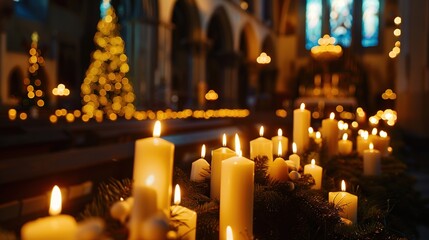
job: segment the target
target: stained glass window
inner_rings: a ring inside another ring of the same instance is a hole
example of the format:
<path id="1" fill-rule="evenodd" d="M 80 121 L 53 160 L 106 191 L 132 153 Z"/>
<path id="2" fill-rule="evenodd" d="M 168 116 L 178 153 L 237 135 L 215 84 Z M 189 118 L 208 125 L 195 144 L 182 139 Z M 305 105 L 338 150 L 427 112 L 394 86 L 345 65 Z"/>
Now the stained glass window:
<path id="1" fill-rule="evenodd" d="M 322 0 L 307 0 L 306 9 L 306 19 L 305 30 L 306 42 L 305 46 L 308 50 L 315 46 L 319 44 L 317 42 L 320 37 L 321 39 L 322 31 Z"/>
<path id="2" fill-rule="evenodd" d="M 330 28 L 330 35 L 335 38 L 337 43 L 345 47 L 349 47 L 351 43 L 352 38 L 353 10 L 353 0 L 330 0 L 330 14 L 329 18 Z"/>
<path id="3" fill-rule="evenodd" d="M 380 4 L 380 0 L 363 0 L 362 5 L 362 41 L 361 43 L 363 47 L 370 47 L 377 46 L 379 42 L 379 22 Z"/>

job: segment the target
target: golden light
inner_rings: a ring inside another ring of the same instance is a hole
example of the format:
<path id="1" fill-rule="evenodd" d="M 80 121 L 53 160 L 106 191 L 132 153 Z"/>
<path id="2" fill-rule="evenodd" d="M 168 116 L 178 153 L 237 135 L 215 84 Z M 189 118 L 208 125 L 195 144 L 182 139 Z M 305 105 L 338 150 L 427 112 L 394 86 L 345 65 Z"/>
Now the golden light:
<path id="1" fill-rule="evenodd" d="M 204 158 L 206 154 L 206 148 L 205 144 L 203 144 L 201 150 L 201 158 Z"/>
<path id="2" fill-rule="evenodd" d="M 357 121 L 353 121 L 351 124 L 352 127 L 354 128 L 358 128 L 359 125 Z"/>
<path id="3" fill-rule="evenodd" d="M 8 115 L 10 120 L 15 120 L 17 115 L 17 111 L 14 109 L 9 109 L 8 111 Z"/>
<path id="4" fill-rule="evenodd" d="M 402 20 L 401 17 L 397 16 L 396 18 L 395 16 L 394 23 L 397 25 L 401 24 Z"/>
<path id="5" fill-rule="evenodd" d="M 227 143 L 227 140 L 225 132 L 222 137 L 222 146 L 225 147 Z"/>
<path id="6" fill-rule="evenodd" d="M 276 112 L 276 116 L 283 118 L 286 118 L 287 114 L 287 111 L 283 109 L 277 109 Z"/>
<path id="7" fill-rule="evenodd" d="M 346 133 L 344 133 L 342 137 L 343 140 L 347 140 L 348 138 L 348 134 Z"/>
<path id="8" fill-rule="evenodd" d="M 346 185 L 344 180 L 342 180 L 341 185 L 341 191 L 346 191 Z"/>
<path id="9" fill-rule="evenodd" d="M 312 159 L 311 161 L 311 165 L 314 166 L 315 164 L 315 159 Z"/>
<path id="10" fill-rule="evenodd" d="M 378 131 L 378 129 L 377 128 L 373 128 L 371 134 L 373 135 L 377 135 Z"/>
<path id="11" fill-rule="evenodd" d="M 155 179 L 154 175 L 149 175 L 146 180 L 145 182 L 146 186 L 152 186 L 154 184 L 155 180 Z"/>
<path id="12" fill-rule="evenodd" d="M 281 157 L 282 153 L 282 145 L 280 141 L 278 143 L 278 156 Z"/>
<path id="13" fill-rule="evenodd" d="M 264 134 L 264 128 L 265 127 L 261 126 L 259 132 L 260 137 L 262 137 Z"/>
<path id="14" fill-rule="evenodd" d="M 155 123 L 153 131 L 153 137 L 160 137 L 161 131 L 161 123 L 158 119 Z"/>
<path id="15" fill-rule="evenodd" d="M 318 42 L 319 46 L 315 46 L 311 48 L 311 55 L 317 60 L 331 60 L 339 58 L 342 54 L 342 50 L 341 46 L 337 45 L 333 45 L 336 43 L 336 39 L 332 37 L 331 37 L 327 34 L 326 33 L 323 37 L 318 40 Z"/>
<path id="16" fill-rule="evenodd" d="M 316 134 L 316 139 L 320 139 L 321 138 L 321 134 L 320 131 L 317 131 Z"/>
<path id="17" fill-rule="evenodd" d="M 66 88 L 67 87 L 63 84 L 59 84 L 57 87 L 52 90 L 53 95 L 58 96 L 68 96 L 70 94 L 70 90 Z"/>
<path id="18" fill-rule="evenodd" d="M 262 64 L 269 64 L 271 61 L 271 57 L 266 54 L 265 52 L 261 52 L 261 53 L 257 58 L 257 60 L 256 58 L 257 63 Z"/>
<path id="19" fill-rule="evenodd" d="M 233 240 L 233 233 L 232 228 L 228 225 L 226 229 L 226 240 Z"/>
<path id="20" fill-rule="evenodd" d="M 331 120 L 335 119 L 335 113 L 331 112 L 330 114 L 330 118 Z"/>
<path id="21" fill-rule="evenodd" d="M 213 90 L 209 90 L 205 95 L 205 99 L 209 101 L 214 101 L 218 99 L 218 94 Z"/>
<path id="22" fill-rule="evenodd" d="M 313 134 L 314 133 L 314 129 L 311 127 L 309 127 L 308 130 L 309 135 Z"/>
<path id="23" fill-rule="evenodd" d="M 56 123 L 58 121 L 58 117 L 54 115 L 50 115 L 49 120 L 51 123 Z"/>
<path id="24" fill-rule="evenodd" d="M 52 216 L 58 215 L 61 213 L 62 207 L 62 198 L 60 188 L 56 185 L 55 185 L 52 190 L 50 202 L 49 214 Z"/>
<path id="25" fill-rule="evenodd" d="M 26 120 L 28 116 L 27 115 L 25 112 L 23 112 L 19 114 L 20 119 L 22 120 Z"/>
<path id="26" fill-rule="evenodd" d="M 305 108 L 305 105 L 306 104 L 302 103 L 300 105 L 300 109 L 302 112 Z"/>
<path id="27" fill-rule="evenodd" d="M 181 192 L 179 184 L 177 184 L 175 185 L 174 196 L 174 203 L 175 205 L 179 205 L 181 202 Z"/>
<path id="28" fill-rule="evenodd" d="M 241 157 L 242 155 L 240 142 L 238 134 L 235 134 L 235 151 L 237 155 Z"/>
<path id="29" fill-rule="evenodd" d="M 297 146 L 295 142 L 293 142 L 292 147 L 293 153 L 296 154 L 297 152 Z"/>
<path id="30" fill-rule="evenodd" d="M 399 37 L 401 34 L 401 29 L 398 28 L 394 30 L 393 34 L 397 37 Z"/>
<path id="31" fill-rule="evenodd" d="M 379 132 L 380 137 L 385 138 L 389 135 L 386 134 L 388 133 L 382 130 Z"/>
<path id="32" fill-rule="evenodd" d="M 343 112 L 344 109 L 342 105 L 337 105 L 336 107 L 336 111 L 339 112 Z"/>
<path id="33" fill-rule="evenodd" d="M 369 149 L 372 150 L 374 149 L 374 144 L 371 142 L 369 145 Z"/>

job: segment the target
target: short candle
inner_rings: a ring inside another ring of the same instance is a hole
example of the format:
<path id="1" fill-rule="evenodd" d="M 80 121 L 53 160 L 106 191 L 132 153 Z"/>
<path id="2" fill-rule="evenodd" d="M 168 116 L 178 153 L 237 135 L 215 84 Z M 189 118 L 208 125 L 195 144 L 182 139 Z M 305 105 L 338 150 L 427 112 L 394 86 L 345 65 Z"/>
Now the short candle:
<path id="1" fill-rule="evenodd" d="M 286 156 L 286 154 L 288 150 L 288 138 L 284 136 L 283 137 L 283 133 L 282 129 L 279 128 L 277 132 L 279 134 L 276 136 L 272 137 L 273 155 L 278 155 L 279 153 L 278 149 L 280 145 L 279 144 L 280 142 L 282 149 L 280 157 L 281 156 Z"/>
<path id="2" fill-rule="evenodd" d="M 329 192 L 329 203 L 332 203 L 340 207 L 343 210 L 340 212 L 340 216 L 344 218 L 348 219 L 354 223 L 358 222 L 357 221 L 358 198 L 357 196 L 347 192 L 346 191 L 345 181 L 343 180 L 342 179 L 341 186 L 341 192 Z"/>
<path id="3" fill-rule="evenodd" d="M 300 168 L 300 157 L 297 153 L 297 147 L 296 143 L 293 143 L 292 145 L 293 155 L 292 153 L 289 157 L 289 160 L 293 161 L 298 172 Z"/>
<path id="4" fill-rule="evenodd" d="M 322 180 L 323 168 L 315 164 L 315 159 L 311 159 L 311 164 L 308 164 L 304 166 L 304 174 L 311 174 L 313 178 L 315 181 L 315 185 L 312 186 L 312 189 L 317 189 L 317 190 L 321 189 Z"/>
<path id="5" fill-rule="evenodd" d="M 353 145 L 352 141 L 348 140 L 348 134 L 346 133 L 344 133 L 341 140 L 338 141 L 338 150 L 339 154 L 343 155 L 347 155 L 351 153 L 352 151 Z"/>
<path id="6" fill-rule="evenodd" d="M 178 239 L 189 240 L 195 240 L 196 238 L 197 213 L 192 210 L 182 206 L 180 206 L 181 200 L 181 195 L 180 186 L 176 183 L 174 194 L 174 204 L 171 208 L 172 214 L 176 220 L 181 221 L 177 228 Z"/>
<path id="7" fill-rule="evenodd" d="M 201 182 L 210 177 L 210 166 L 208 162 L 204 159 L 206 153 L 206 149 L 205 144 L 203 144 L 201 150 L 201 158 L 193 162 L 191 168 L 190 180 L 196 182 Z"/>

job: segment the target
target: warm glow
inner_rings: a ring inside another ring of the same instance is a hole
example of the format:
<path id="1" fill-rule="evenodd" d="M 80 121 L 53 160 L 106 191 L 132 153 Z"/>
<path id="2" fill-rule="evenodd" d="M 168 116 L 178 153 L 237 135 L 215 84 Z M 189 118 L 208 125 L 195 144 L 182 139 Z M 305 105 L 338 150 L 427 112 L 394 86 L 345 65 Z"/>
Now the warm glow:
<path id="1" fill-rule="evenodd" d="M 280 141 L 278 143 L 278 156 L 281 157 L 282 155 L 282 145 Z"/>
<path id="2" fill-rule="evenodd" d="M 278 131 L 278 136 L 281 137 L 283 133 L 282 130 L 282 129 L 279 128 Z"/>
<path id="3" fill-rule="evenodd" d="M 312 159 L 311 161 L 311 165 L 314 166 L 315 164 L 315 159 Z"/>
<path id="4" fill-rule="evenodd" d="M 305 104 L 303 103 L 301 103 L 300 108 L 300 110 L 304 110 L 305 108 Z"/>
<path id="5" fill-rule="evenodd" d="M 342 137 L 343 140 L 347 140 L 348 136 L 347 132 L 346 134 L 345 132 Z"/>
<path id="6" fill-rule="evenodd" d="M 222 139 L 222 146 L 225 147 L 227 143 L 226 135 L 224 132 Z"/>
<path id="7" fill-rule="evenodd" d="M 160 137 L 161 131 L 161 124 L 159 120 L 155 122 L 153 133 L 153 137 Z"/>
<path id="8" fill-rule="evenodd" d="M 52 216 L 58 215 L 61 213 L 62 207 L 62 198 L 60 189 L 56 184 L 53 188 L 51 195 L 50 203 L 49 214 Z"/>
<path id="9" fill-rule="evenodd" d="M 201 150 L 201 158 L 204 158 L 206 154 L 206 148 L 205 144 L 203 144 Z"/>
<path id="10" fill-rule="evenodd" d="M 232 228 L 229 226 L 227 226 L 226 231 L 226 240 L 233 240 L 233 235 Z"/>
<path id="11" fill-rule="evenodd" d="M 295 142 L 293 142 L 292 147 L 293 153 L 296 154 L 297 152 L 297 146 Z"/>
<path id="12" fill-rule="evenodd" d="M 175 205 L 179 205 L 181 202 L 181 192 L 179 184 L 176 184 L 174 192 L 174 203 Z"/>
<path id="13" fill-rule="evenodd" d="M 147 186 L 149 186 L 153 185 L 154 181 L 155 183 L 155 179 L 154 175 L 149 175 L 151 176 L 148 176 L 145 182 Z"/>
<path id="14" fill-rule="evenodd" d="M 269 64 L 271 61 L 271 57 L 269 56 L 264 52 L 262 52 L 257 58 L 257 60 L 256 58 L 257 63 L 262 64 Z"/>
<path id="15" fill-rule="evenodd" d="M 242 155 L 241 149 L 240 142 L 238 134 L 235 134 L 235 151 L 237 155 L 241 157 Z"/>
<path id="16" fill-rule="evenodd" d="M 332 121 L 335 117 L 335 113 L 331 112 L 330 115 L 330 119 L 332 119 Z"/>
<path id="17" fill-rule="evenodd" d="M 372 150 L 374 149 L 374 144 L 371 142 L 369 145 L 369 149 Z"/>
<path id="18" fill-rule="evenodd" d="M 341 189 L 342 191 L 346 191 L 346 185 L 344 180 L 342 180 L 341 185 Z"/>
<path id="19" fill-rule="evenodd" d="M 308 133 L 311 134 L 314 132 L 313 128 L 311 127 L 308 128 Z"/>
<path id="20" fill-rule="evenodd" d="M 387 137 L 387 132 L 386 132 L 382 130 L 382 131 L 379 132 L 380 137 L 385 138 Z"/>
<path id="21" fill-rule="evenodd" d="M 377 135 L 378 130 L 376 129 L 378 128 L 373 128 L 372 131 L 371 135 L 372 134 L 373 135 Z"/>
<path id="22" fill-rule="evenodd" d="M 261 126 L 259 131 L 259 135 L 262 137 L 264 134 L 264 128 L 265 127 Z"/>
<path id="23" fill-rule="evenodd" d="M 320 131 L 317 131 L 316 134 L 316 138 L 319 139 L 321 138 L 321 134 Z"/>
<path id="24" fill-rule="evenodd" d="M 401 17 L 397 16 L 396 18 L 395 16 L 394 23 L 397 25 L 401 24 L 402 20 Z"/>

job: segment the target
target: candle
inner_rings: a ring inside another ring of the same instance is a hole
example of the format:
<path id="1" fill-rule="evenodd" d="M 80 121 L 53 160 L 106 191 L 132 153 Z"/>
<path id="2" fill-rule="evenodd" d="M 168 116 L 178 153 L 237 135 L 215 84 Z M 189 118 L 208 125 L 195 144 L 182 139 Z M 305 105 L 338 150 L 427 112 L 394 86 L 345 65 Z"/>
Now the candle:
<path id="1" fill-rule="evenodd" d="M 353 146 L 352 141 L 348 140 L 348 134 L 346 133 L 344 133 L 342 138 L 343 139 L 338 141 L 338 150 L 339 154 L 343 155 L 347 155 L 351 153 L 352 152 L 352 148 Z"/>
<path id="2" fill-rule="evenodd" d="M 369 148 L 370 149 L 364 150 L 363 159 L 363 169 L 364 175 L 380 175 L 381 171 L 381 162 L 380 160 L 381 154 L 379 150 L 375 149 L 373 143 L 370 143 Z"/>
<path id="3" fill-rule="evenodd" d="M 236 153 L 232 150 L 231 149 L 226 147 L 226 136 L 227 135 L 223 134 L 222 143 L 222 147 L 214 150 L 211 152 L 212 156 L 211 164 L 210 193 L 210 197 L 213 199 L 219 199 L 220 195 L 221 170 L 222 162 L 222 161 L 231 157 L 236 156 Z"/>
<path id="4" fill-rule="evenodd" d="M 379 132 L 379 137 L 373 142 L 374 144 L 374 148 L 379 150 L 381 152 L 382 156 L 388 156 L 389 152 L 388 149 L 390 145 L 390 138 L 386 132 L 382 130 L 382 131 Z"/>
<path id="5" fill-rule="evenodd" d="M 110 214 L 114 219 L 118 220 L 123 224 L 125 223 L 131 211 L 131 203 L 130 205 L 129 201 L 124 201 L 122 197 L 120 200 L 120 201 L 115 202 L 111 207 L 110 210 Z"/>
<path id="6" fill-rule="evenodd" d="M 50 239 L 75 239 L 77 231 L 77 223 L 73 217 L 69 215 L 60 214 L 62 209 L 62 201 L 61 192 L 58 186 L 56 184 L 52 191 L 51 196 L 49 212 L 50 216 L 36 219 L 36 220 L 25 223 L 21 229 L 21 239 L 25 240 Z"/>
<path id="7" fill-rule="evenodd" d="M 331 113 L 329 119 L 326 119 L 322 120 L 322 136 L 326 145 L 327 153 L 328 157 L 331 157 L 337 154 L 338 142 L 338 133 L 339 131 L 338 126 L 338 122 L 335 118 L 335 114 Z"/>
<path id="8" fill-rule="evenodd" d="M 253 207 L 254 185 L 254 162 L 241 156 L 240 142 L 237 133 L 236 135 L 236 151 L 238 156 L 227 159 L 222 162 L 222 174 L 221 185 L 220 206 L 219 239 L 223 240 L 226 239 L 226 230 L 227 226 L 231 226 L 234 231 L 233 235 L 234 239 L 247 239 L 246 236 L 253 236 Z"/>
<path id="9" fill-rule="evenodd" d="M 315 143 L 319 146 L 317 147 L 321 147 L 322 142 L 321 133 L 320 131 L 317 131 L 315 135 L 315 140 L 314 138 Z"/>
<path id="10" fill-rule="evenodd" d="M 282 150 L 280 157 L 281 156 L 286 156 L 286 155 L 288 148 L 288 138 L 283 136 L 283 131 L 279 127 L 278 131 L 278 135 L 271 138 L 272 142 L 273 154 L 274 155 L 279 153 L 278 149 L 279 147 L 281 144 Z M 280 145 L 278 144 L 280 143 Z"/>
<path id="11" fill-rule="evenodd" d="M 295 142 L 294 141 L 292 145 L 293 155 L 292 153 L 289 157 L 289 160 L 293 161 L 295 166 L 298 172 L 300 168 L 300 157 L 297 153 L 297 146 Z"/>
<path id="12" fill-rule="evenodd" d="M 309 127 L 308 130 L 309 137 L 314 139 L 315 137 L 315 133 L 313 128 L 311 127 Z"/>
<path id="13" fill-rule="evenodd" d="M 144 186 L 149 176 L 153 175 L 155 180 L 152 185 L 157 194 L 157 208 L 163 210 L 167 215 L 169 214 L 172 190 L 172 176 L 173 168 L 174 144 L 161 138 L 160 139 L 161 127 L 161 122 L 156 121 L 153 132 L 153 137 L 136 140 L 135 145 L 134 168 L 133 172 L 134 186 Z"/>
<path id="14" fill-rule="evenodd" d="M 370 142 L 368 138 L 368 131 L 362 131 L 360 135 L 357 138 L 357 151 L 360 156 L 363 156 L 364 150 L 368 149 L 369 147 Z"/>
<path id="15" fill-rule="evenodd" d="M 149 175 L 146 180 L 144 184 L 135 182 L 133 186 L 133 197 L 134 201 L 132 208 L 130 223 L 130 228 L 129 239 L 132 240 L 141 239 L 143 234 L 142 229 L 145 222 L 157 213 L 157 192 L 155 188 L 155 181 L 156 183 L 155 175 Z"/>
<path id="16" fill-rule="evenodd" d="M 231 227 L 229 226 L 227 226 L 226 231 L 226 240 L 233 240 L 233 232 Z"/>
<path id="17" fill-rule="evenodd" d="M 377 135 L 378 131 L 378 129 L 377 128 L 373 128 L 371 132 L 371 135 L 369 135 L 369 142 L 375 143 L 374 142 L 378 141 L 379 136 Z"/>
<path id="18" fill-rule="evenodd" d="M 177 227 L 178 239 L 187 240 L 196 240 L 196 233 L 197 213 L 192 210 L 182 206 L 180 206 L 181 199 L 180 186 L 177 184 L 175 188 L 174 199 L 174 203 L 175 205 L 171 207 L 172 211 L 172 216 L 180 222 Z"/>
<path id="19" fill-rule="evenodd" d="M 302 102 L 299 109 L 295 109 L 293 113 L 293 140 L 297 145 L 299 152 L 299 153 L 303 153 L 308 148 L 309 142 L 308 128 L 310 127 L 310 111 L 305 109 L 305 104 L 303 103 Z"/>
<path id="20" fill-rule="evenodd" d="M 312 186 L 312 189 L 317 189 L 317 190 L 321 189 L 322 179 L 323 168 L 315 164 L 315 159 L 311 159 L 311 164 L 308 164 L 304 166 L 304 174 L 311 174 L 313 178 L 315 181 L 315 185 Z"/>
<path id="21" fill-rule="evenodd" d="M 289 175 L 288 166 L 284 159 L 282 157 L 281 159 L 282 153 L 282 147 L 281 142 L 278 142 L 278 157 L 274 161 L 269 167 L 268 170 L 268 174 L 270 178 L 272 181 L 285 182 L 289 179 Z"/>
<path id="22" fill-rule="evenodd" d="M 206 148 L 204 144 L 202 145 L 201 154 L 201 158 L 193 162 L 192 165 L 191 169 L 190 180 L 196 182 L 201 182 L 203 181 L 210 176 L 210 166 L 208 162 L 204 159 L 206 152 Z"/>
<path id="23" fill-rule="evenodd" d="M 349 128 L 348 123 L 343 122 L 345 121 L 340 120 L 339 122 L 338 120 L 339 137 L 340 138 L 345 134 L 343 133 L 348 133 L 346 134 L 351 135 L 351 130 Z"/>
<path id="24" fill-rule="evenodd" d="M 264 128 L 262 125 L 260 128 L 259 135 L 261 136 L 251 141 L 250 142 L 250 159 L 254 160 L 256 157 L 260 156 L 260 157 L 264 156 L 268 157 L 268 163 L 271 163 L 273 160 L 273 153 L 272 148 L 273 148 L 271 140 L 267 139 L 263 137 L 264 132 Z"/>
<path id="25" fill-rule="evenodd" d="M 342 180 L 341 187 L 342 192 L 329 192 L 329 202 L 334 204 L 340 207 L 343 210 L 340 212 L 340 216 L 344 218 L 348 219 L 354 223 L 358 222 L 357 221 L 358 198 L 357 196 L 350 193 L 346 192 L 346 188 L 344 180 Z"/>

